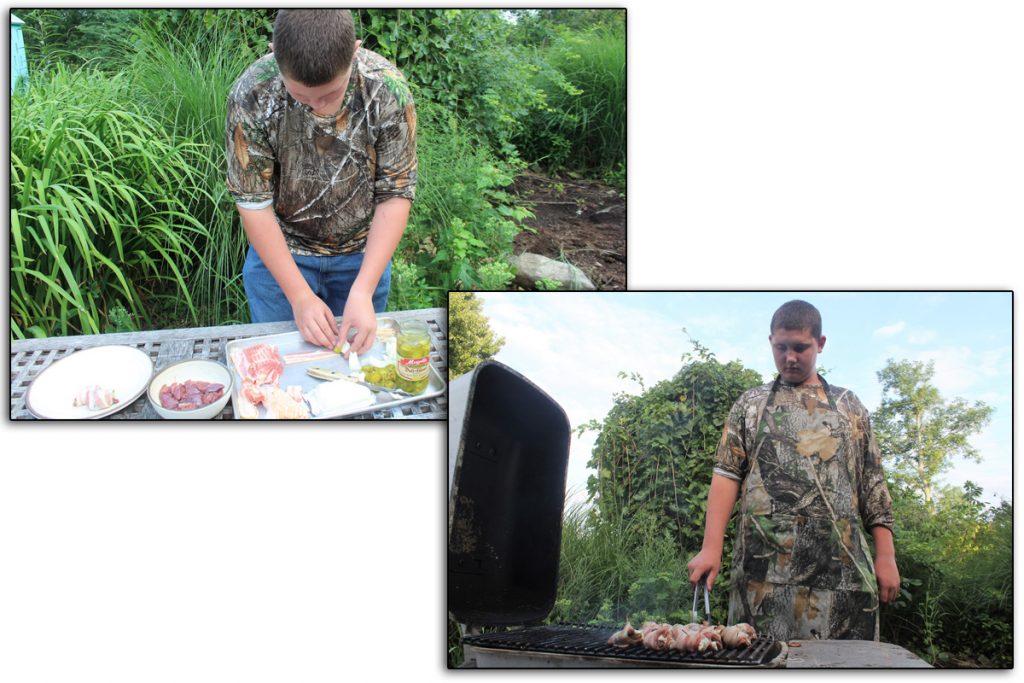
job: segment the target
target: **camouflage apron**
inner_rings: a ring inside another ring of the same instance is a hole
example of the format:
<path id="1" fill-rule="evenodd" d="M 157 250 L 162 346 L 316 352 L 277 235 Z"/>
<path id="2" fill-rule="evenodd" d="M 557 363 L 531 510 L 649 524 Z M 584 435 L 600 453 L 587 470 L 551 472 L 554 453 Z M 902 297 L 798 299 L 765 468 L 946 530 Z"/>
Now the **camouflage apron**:
<path id="1" fill-rule="evenodd" d="M 838 410 L 827 386 L 789 387 L 777 379 L 761 407 L 747 475 L 742 485 L 741 507 L 729 601 L 729 623 L 747 622 L 779 639 L 878 639 L 878 596 L 873 564 L 858 513 L 850 420 Z"/>

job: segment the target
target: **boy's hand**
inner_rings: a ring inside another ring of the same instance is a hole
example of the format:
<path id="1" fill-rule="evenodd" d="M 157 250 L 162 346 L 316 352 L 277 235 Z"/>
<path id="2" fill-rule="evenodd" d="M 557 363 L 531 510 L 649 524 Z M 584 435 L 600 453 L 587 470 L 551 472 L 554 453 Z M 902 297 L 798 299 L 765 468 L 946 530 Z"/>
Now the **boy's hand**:
<path id="1" fill-rule="evenodd" d="M 888 556 L 878 556 L 875 561 L 875 567 L 879 591 L 879 597 L 882 603 L 889 603 L 894 601 L 899 595 L 900 583 L 900 578 L 897 566 L 894 557 Z"/>
<path id="2" fill-rule="evenodd" d="M 344 309 L 339 338 L 341 343 L 346 340 L 350 328 L 354 328 L 357 332 L 355 337 L 350 344 L 350 352 L 354 351 L 361 355 L 370 349 L 374 342 L 377 328 L 376 317 L 371 296 L 361 295 L 351 291 Z"/>
<path id="3" fill-rule="evenodd" d="M 292 305 L 294 318 L 297 326 L 304 339 L 309 342 L 327 348 L 333 348 L 338 338 L 337 324 L 332 312 L 325 302 L 318 297 L 310 290 L 307 294 L 300 296 Z"/>
<path id="4" fill-rule="evenodd" d="M 710 590 L 721 568 L 721 551 L 716 552 L 710 549 L 704 549 L 688 562 L 687 567 L 689 569 L 690 583 L 697 584 L 702 576 L 707 574 L 707 588 Z"/>

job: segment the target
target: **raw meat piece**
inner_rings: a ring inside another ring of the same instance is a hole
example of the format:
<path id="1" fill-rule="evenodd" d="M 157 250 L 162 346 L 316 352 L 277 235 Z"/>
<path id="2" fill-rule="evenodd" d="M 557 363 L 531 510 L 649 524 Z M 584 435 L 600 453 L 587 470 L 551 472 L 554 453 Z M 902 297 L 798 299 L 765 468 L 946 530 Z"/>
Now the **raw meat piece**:
<path id="1" fill-rule="evenodd" d="M 306 419 L 310 416 L 308 408 L 303 401 L 296 401 L 290 394 L 276 386 L 264 387 L 263 394 L 263 403 L 268 411 L 268 416 L 277 419 Z"/>
<path id="2" fill-rule="evenodd" d="M 235 407 L 240 418 L 245 419 L 257 419 L 259 416 L 258 409 L 256 405 L 248 399 L 244 393 L 239 393 L 237 403 Z"/>
<path id="3" fill-rule="evenodd" d="M 165 408 L 175 410 L 188 410 L 213 403 L 224 395 L 224 385 L 205 381 L 194 381 L 189 379 L 181 383 L 176 382 L 168 385 L 163 385 L 159 392 L 160 404 Z"/>
<path id="4" fill-rule="evenodd" d="M 233 362 L 243 380 L 251 379 L 257 386 L 267 384 L 277 384 L 283 372 L 283 364 L 276 347 L 260 343 L 243 349 L 237 349 L 231 354 Z"/>
<path id="5" fill-rule="evenodd" d="M 263 402 L 263 392 L 257 383 L 248 377 L 243 377 L 242 387 L 239 395 L 244 398 L 254 405 L 258 405 Z"/>
<path id="6" fill-rule="evenodd" d="M 73 407 L 84 406 L 89 410 L 94 411 L 103 410 L 120 401 L 114 397 L 114 390 L 110 389 L 105 389 L 97 385 L 89 385 L 80 391 L 73 401 Z"/>

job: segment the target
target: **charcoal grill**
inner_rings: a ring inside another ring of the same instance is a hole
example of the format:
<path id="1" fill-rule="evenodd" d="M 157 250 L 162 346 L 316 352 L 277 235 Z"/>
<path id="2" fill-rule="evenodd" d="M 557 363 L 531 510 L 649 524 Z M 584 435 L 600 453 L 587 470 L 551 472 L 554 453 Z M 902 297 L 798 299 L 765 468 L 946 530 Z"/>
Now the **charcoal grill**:
<path id="1" fill-rule="evenodd" d="M 462 626 L 465 667 L 732 667 L 843 668 L 928 666 L 899 646 L 868 641 L 777 641 L 761 637 L 748 648 L 699 653 L 648 650 L 640 646 L 618 648 L 607 645 L 607 638 L 622 625 L 599 626 L 571 624 L 540 625 L 553 608 L 556 594 L 570 426 L 563 409 L 548 395 L 512 368 L 492 360 L 449 383 L 449 482 L 447 596 L 449 617 Z M 482 633 L 483 628 L 499 627 L 513 630 Z"/>
<path id="2" fill-rule="evenodd" d="M 784 643 L 768 638 L 759 638 L 748 648 L 701 652 L 655 651 L 639 645 L 623 648 L 607 645 L 607 639 L 618 627 L 599 627 L 575 624 L 557 624 L 526 628 L 521 630 L 463 636 L 463 645 L 467 660 L 471 658 L 477 666 L 619 667 L 723 666 L 772 667 L 781 665 L 786 648 Z"/>

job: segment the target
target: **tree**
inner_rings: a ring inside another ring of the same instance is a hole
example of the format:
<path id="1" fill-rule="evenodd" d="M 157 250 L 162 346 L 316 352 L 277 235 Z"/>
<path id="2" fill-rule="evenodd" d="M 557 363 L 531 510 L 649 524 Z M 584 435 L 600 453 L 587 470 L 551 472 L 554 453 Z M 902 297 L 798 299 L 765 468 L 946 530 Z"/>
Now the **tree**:
<path id="1" fill-rule="evenodd" d="M 588 479 L 588 492 L 603 517 L 607 519 L 649 517 L 651 524 L 673 538 L 684 551 L 699 549 L 702 540 L 706 501 L 716 451 L 730 407 L 744 391 L 763 383 L 760 374 L 744 367 L 737 361 L 721 364 L 708 349 L 693 341 L 696 355 L 683 355 L 683 365 L 673 378 L 663 381 L 646 390 L 640 381 L 642 393 L 638 396 L 619 394 L 615 396 L 615 404 L 601 424 L 593 420 L 579 429 L 600 431 L 588 466 L 597 472 Z"/>
<path id="2" fill-rule="evenodd" d="M 449 377 L 453 379 L 470 371 L 482 362 L 496 355 L 505 343 L 504 338 L 495 336 L 489 325 L 489 320 L 482 314 L 482 301 L 471 292 L 450 292 L 449 297 L 448 315 L 449 319 Z"/>
<path id="3" fill-rule="evenodd" d="M 932 360 L 926 364 L 918 361 L 896 361 L 888 359 L 886 366 L 876 374 L 883 388 L 882 404 L 873 417 L 873 425 L 883 458 L 890 462 L 893 476 L 913 484 L 922 494 L 928 511 L 933 511 L 933 490 L 935 478 L 952 467 L 953 458 L 959 455 L 977 463 L 982 457 L 968 440 L 971 435 L 977 433 L 989 422 L 993 409 L 979 400 L 970 406 L 962 397 L 946 402 L 931 382 L 935 372 Z"/>

